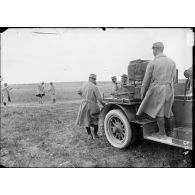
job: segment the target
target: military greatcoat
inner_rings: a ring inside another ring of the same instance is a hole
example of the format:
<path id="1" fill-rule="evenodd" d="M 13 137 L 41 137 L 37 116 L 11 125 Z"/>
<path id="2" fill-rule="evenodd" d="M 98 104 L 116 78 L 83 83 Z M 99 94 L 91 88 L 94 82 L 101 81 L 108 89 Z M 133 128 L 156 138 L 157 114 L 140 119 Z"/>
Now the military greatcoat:
<path id="1" fill-rule="evenodd" d="M 97 101 L 102 101 L 102 97 L 97 86 L 93 83 L 89 81 L 85 83 L 84 83 L 82 87 L 78 90 L 78 94 L 81 95 L 82 99 L 82 103 L 81 103 L 76 121 L 76 123 L 77 125 L 87 127 L 91 125 L 98 125 L 98 121 L 100 110 L 99 106 Z"/>
<path id="2" fill-rule="evenodd" d="M 174 93 L 173 82 L 176 75 L 176 66 L 174 61 L 167 57 L 162 53 L 155 57 L 153 61 L 152 61 L 148 64 L 142 85 L 141 92 L 141 96 L 144 97 L 144 98 L 137 112 L 137 116 L 143 113 L 145 113 L 152 117 L 152 118 L 156 118 L 156 116 L 160 117 L 164 117 L 164 116 L 168 118 L 173 115 L 172 114 L 172 105 L 174 101 Z"/>

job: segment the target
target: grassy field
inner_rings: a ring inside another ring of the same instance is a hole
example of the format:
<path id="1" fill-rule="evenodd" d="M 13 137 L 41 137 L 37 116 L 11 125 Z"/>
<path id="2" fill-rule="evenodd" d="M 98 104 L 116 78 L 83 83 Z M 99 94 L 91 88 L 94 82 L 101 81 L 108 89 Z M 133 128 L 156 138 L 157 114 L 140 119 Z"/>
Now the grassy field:
<path id="1" fill-rule="evenodd" d="M 9 85 L 14 89 L 11 91 L 12 99 L 13 103 L 32 103 L 37 102 L 37 99 L 35 95 L 36 93 L 37 85 L 39 84 L 24 84 L 22 85 Z M 55 85 L 57 92 L 57 100 L 61 102 L 62 101 L 73 100 L 77 100 L 81 98 L 77 95 L 77 91 L 82 84 L 82 82 L 65 82 L 63 83 L 55 83 Z M 102 82 L 98 84 L 98 86 L 101 92 L 104 93 L 108 92 L 111 90 L 112 86 L 110 82 Z M 50 96 L 48 92 L 46 91 L 46 95 L 45 100 L 46 102 L 50 101 Z M 45 90 L 49 89 L 49 83 L 45 84 Z"/>
<path id="2" fill-rule="evenodd" d="M 73 83 L 58 83 L 55 85 L 57 90 L 57 103 L 52 105 L 49 94 L 46 94 L 44 105 L 39 105 L 35 96 L 36 88 L 36 84 L 22 85 L 12 85 L 13 89 L 11 93 L 12 103 L 7 107 L 1 107 L 1 140 L 0 144 L 1 150 L 0 163 L 7 167 L 88 167 L 92 166 L 99 167 L 191 167 L 191 157 L 183 155 L 184 150 L 182 149 L 161 144 L 150 141 L 143 141 L 130 148 L 123 150 L 116 149 L 109 144 L 105 136 L 95 140 L 87 140 L 87 134 L 84 128 L 81 128 L 75 125 L 80 99 L 76 92 L 82 83 L 77 82 Z M 98 85 L 102 93 L 111 90 L 112 85 L 108 82 L 100 82 Z"/>

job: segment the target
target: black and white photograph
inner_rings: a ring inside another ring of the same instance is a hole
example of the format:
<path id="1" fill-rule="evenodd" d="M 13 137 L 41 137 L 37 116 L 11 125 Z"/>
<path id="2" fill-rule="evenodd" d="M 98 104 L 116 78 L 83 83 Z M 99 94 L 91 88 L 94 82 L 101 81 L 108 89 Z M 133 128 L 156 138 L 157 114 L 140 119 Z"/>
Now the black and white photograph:
<path id="1" fill-rule="evenodd" d="M 1 35 L 0 41 L 1 51 L 1 97 L 0 164 L 5 167 L 14 168 L 137 168 L 187 168 L 192 167 L 192 134 L 193 119 L 192 115 L 193 101 L 193 57 L 194 33 L 192 28 L 112 28 L 106 27 L 76 28 L 31 28 L 7 28 Z"/>

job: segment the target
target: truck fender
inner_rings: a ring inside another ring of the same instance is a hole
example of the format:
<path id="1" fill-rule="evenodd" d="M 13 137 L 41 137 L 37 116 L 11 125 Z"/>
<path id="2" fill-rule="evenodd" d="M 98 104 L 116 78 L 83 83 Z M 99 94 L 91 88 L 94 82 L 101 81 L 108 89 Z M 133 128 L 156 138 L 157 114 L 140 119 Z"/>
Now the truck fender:
<path id="1" fill-rule="evenodd" d="M 135 120 L 136 116 L 136 110 L 135 106 L 122 105 L 116 104 L 107 104 L 107 105 L 103 107 L 100 113 L 99 118 L 99 126 L 103 126 L 104 125 L 104 121 L 105 117 L 109 111 L 115 109 L 119 109 L 123 111 L 123 112 L 126 116 L 129 121 L 129 122 L 133 120 Z"/>

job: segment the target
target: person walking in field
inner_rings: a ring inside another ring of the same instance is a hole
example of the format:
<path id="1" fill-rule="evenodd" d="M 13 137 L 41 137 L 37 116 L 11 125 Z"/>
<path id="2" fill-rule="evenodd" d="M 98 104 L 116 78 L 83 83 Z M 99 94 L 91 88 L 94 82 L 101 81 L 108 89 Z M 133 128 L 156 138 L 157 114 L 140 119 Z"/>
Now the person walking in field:
<path id="1" fill-rule="evenodd" d="M 89 79 L 89 81 L 83 84 L 83 86 L 78 90 L 78 94 L 82 97 L 82 102 L 79 109 L 78 115 L 76 120 L 76 124 L 80 126 L 84 126 L 86 128 L 88 135 L 88 140 L 93 139 L 93 137 L 91 133 L 91 126 L 95 127 L 94 128 L 94 138 L 99 138 L 98 133 L 97 135 L 98 129 L 98 121 L 99 117 L 100 109 L 98 105 L 98 100 L 103 106 L 104 104 L 102 100 L 102 97 L 98 88 L 96 85 L 96 75 L 94 74 L 90 74 Z"/>
<path id="2" fill-rule="evenodd" d="M 4 83 L 4 87 L 2 89 L 2 101 L 5 107 L 8 103 L 9 102 L 11 102 L 10 91 L 11 90 L 13 89 L 9 87 L 7 83 Z"/>
<path id="3" fill-rule="evenodd" d="M 141 98 L 143 100 L 137 112 L 137 115 L 144 113 L 148 114 L 151 118 L 156 118 L 158 127 L 160 131 L 154 135 L 157 137 L 166 139 L 165 124 L 165 119 L 170 125 L 170 117 L 173 116 L 172 110 L 172 106 L 174 101 L 174 91 L 173 84 L 176 74 L 176 66 L 174 61 L 166 56 L 163 52 L 164 46 L 162 42 L 154 43 L 152 48 L 153 50 L 154 60 L 150 62 L 147 66 L 144 78 L 142 83 L 141 94 Z"/>
<path id="4" fill-rule="evenodd" d="M 50 92 L 52 102 L 55 103 L 56 101 L 56 90 L 54 84 L 53 86 L 53 82 L 50 82 L 50 87 L 48 91 Z"/>
<path id="5" fill-rule="evenodd" d="M 42 83 L 38 85 L 37 90 L 36 97 L 37 95 L 38 99 L 39 104 L 43 104 L 43 98 L 45 95 L 44 82 L 42 82 Z"/>

